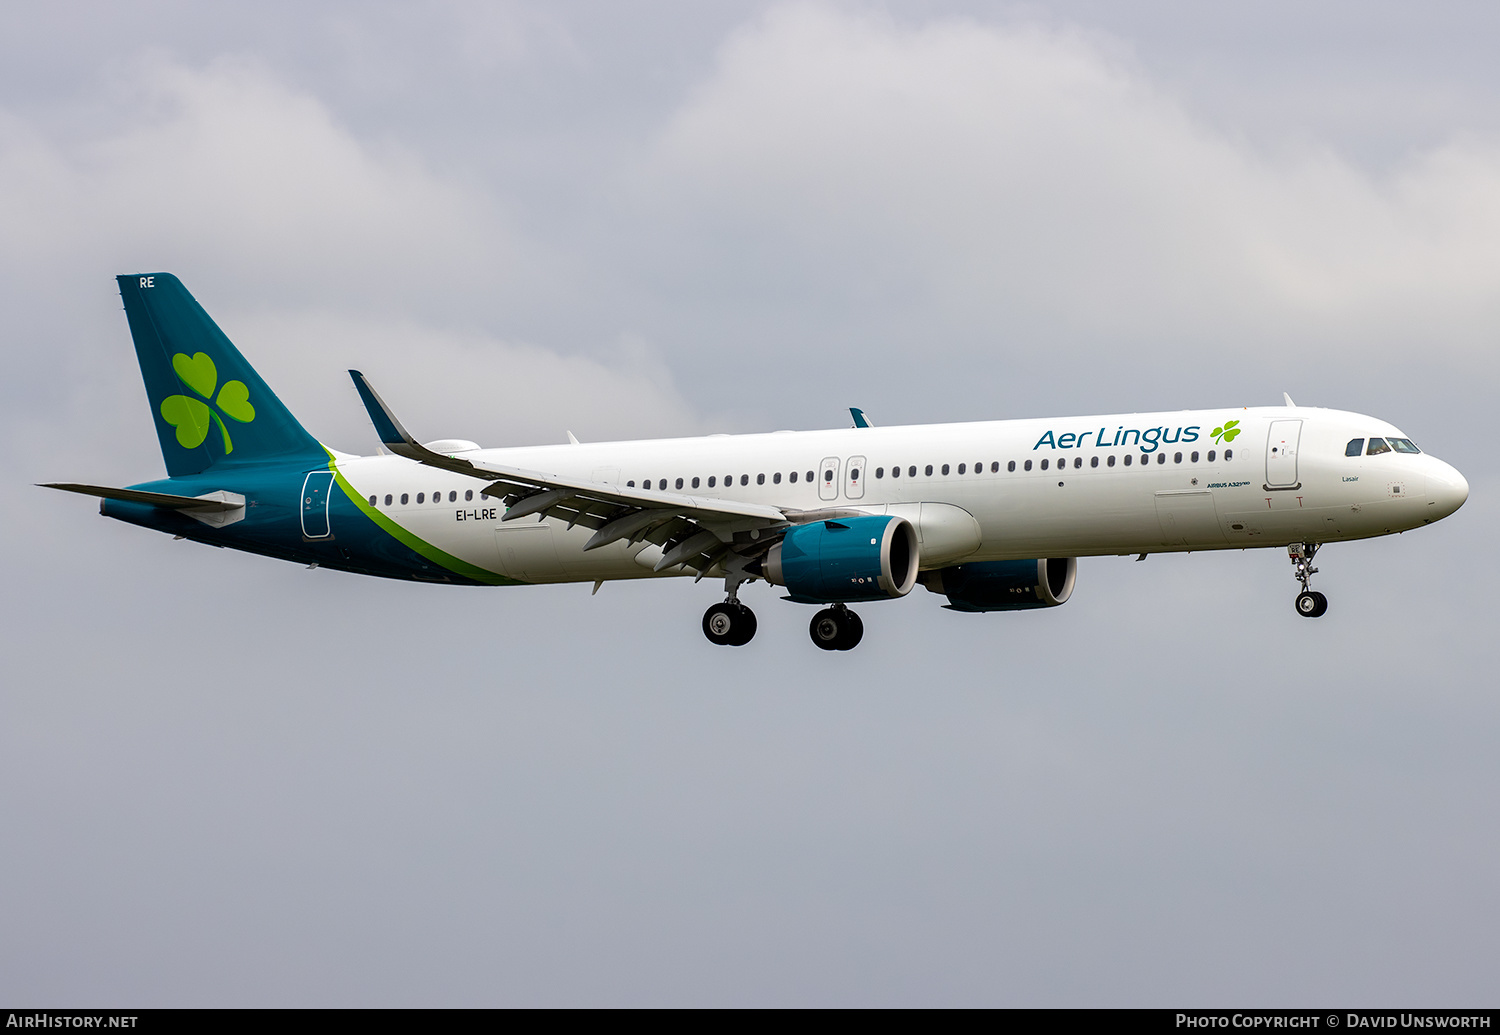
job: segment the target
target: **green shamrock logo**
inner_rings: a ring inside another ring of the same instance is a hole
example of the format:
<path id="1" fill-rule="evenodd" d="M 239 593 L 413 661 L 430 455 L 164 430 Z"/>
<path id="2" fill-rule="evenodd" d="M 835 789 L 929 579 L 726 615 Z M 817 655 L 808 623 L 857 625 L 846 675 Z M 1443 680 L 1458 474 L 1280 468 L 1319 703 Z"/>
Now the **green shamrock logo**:
<path id="1" fill-rule="evenodd" d="M 1214 428 L 1211 435 L 1215 442 L 1231 443 L 1240 433 L 1239 420 L 1225 422 L 1223 426 Z"/>
<path id="2" fill-rule="evenodd" d="M 208 354 L 200 352 L 191 357 L 180 353 L 173 356 L 172 365 L 180 380 L 202 399 L 182 394 L 169 396 L 161 403 L 160 412 L 164 420 L 176 428 L 176 439 L 185 448 L 196 448 L 204 442 L 211 426 L 217 426 L 222 433 L 225 455 L 233 451 L 232 438 L 218 412 L 242 424 L 254 421 L 255 411 L 249 400 L 248 387 L 238 379 L 226 382 L 219 391 L 215 401 L 218 413 L 202 400 L 213 400 L 217 381 L 217 369 Z"/>

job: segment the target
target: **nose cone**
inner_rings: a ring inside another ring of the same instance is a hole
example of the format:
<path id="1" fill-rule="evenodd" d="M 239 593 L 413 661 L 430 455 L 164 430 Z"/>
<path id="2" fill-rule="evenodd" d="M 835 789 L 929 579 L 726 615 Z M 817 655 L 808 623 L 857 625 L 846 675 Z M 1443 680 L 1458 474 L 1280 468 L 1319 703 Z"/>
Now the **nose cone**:
<path id="1" fill-rule="evenodd" d="M 1469 494 L 1469 486 L 1465 478 L 1451 465 L 1438 461 L 1436 470 L 1428 474 L 1427 487 L 1431 510 L 1438 512 L 1428 520 L 1435 520 L 1450 515 L 1459 509 L 1467 499 Z"/>

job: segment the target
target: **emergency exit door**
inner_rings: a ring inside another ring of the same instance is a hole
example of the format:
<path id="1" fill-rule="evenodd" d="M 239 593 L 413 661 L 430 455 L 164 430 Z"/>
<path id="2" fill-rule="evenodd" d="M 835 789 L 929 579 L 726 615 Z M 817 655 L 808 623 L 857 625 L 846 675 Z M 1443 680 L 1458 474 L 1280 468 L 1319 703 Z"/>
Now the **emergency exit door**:
<path id="1" fill-rule="evenodd" d="M 847 459 L 845 466 L 845 496 L 849 499 L 861 499 L 863 495 L 863 484 L 866 476 L 865 467 L 865 456 L 855 456 Z"/>
<path id="2" fill-rule="evenodd" d="M 822 500 L 829 501 L 838 499 L 839 484 L 840 458 L 830 457 L 822 460 L 819 469 L 819 495 Z"/>

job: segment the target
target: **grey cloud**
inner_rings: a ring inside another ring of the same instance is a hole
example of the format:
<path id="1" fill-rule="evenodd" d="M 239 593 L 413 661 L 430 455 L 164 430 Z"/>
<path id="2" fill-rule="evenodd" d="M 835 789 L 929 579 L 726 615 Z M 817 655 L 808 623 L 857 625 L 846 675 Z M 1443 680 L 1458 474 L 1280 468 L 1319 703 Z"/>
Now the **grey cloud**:
<path id="1" fill-rule="evenodd" d="M 1388 348 L 1403 348 L 1421 328 L 1461 361 L 1488 364 L 1497 323 L 1500 156 L 1493 141 L 1461 137 L 1412 157 L 1397 170 L 1373 176 L 1323 147 L 1271 154 L 1194 120 L 1134 70 L 1068 33 L 951 21 L 909 28 L 882 17 L 786 7 L 728 43 L 714 76 L 674 118 L 642 179 L 654 187 L 664 175 L 677 189 L 663 195 L 694 245 L 710 247 L 709 227 L 744 236 L 785 257 L 788 274 L 848 299 L 860 277 L 917 282 L 936 323 L 964 324 L 971 349 L 974 326 L 1096 343 L 1107 335 L 1158 342 L 1156 356 L 1180 358 L 1209 338 L 1229 345 L 1275 337 L 1309 351 L 1352 330 Z"/>

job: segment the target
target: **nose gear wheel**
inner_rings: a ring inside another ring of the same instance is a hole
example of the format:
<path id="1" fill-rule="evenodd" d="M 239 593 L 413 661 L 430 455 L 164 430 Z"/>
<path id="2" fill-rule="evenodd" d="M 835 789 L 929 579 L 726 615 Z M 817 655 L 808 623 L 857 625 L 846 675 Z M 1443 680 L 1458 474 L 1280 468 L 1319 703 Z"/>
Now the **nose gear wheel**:
<path id="1" fill-rule="evenodd" d="M 1302 590 L 1297 596 L 1294 603 L 1295 609 L 1300 616 L 1311 618 L 1321 617 L 1327 611 L 1328 601 L 1324 594 L 1310 589 L 1311 577 L 1319 570 L 1311 564 L 1321 544 L 1309 543 L 1295 543 L 1288 546 L 1288 553 L 1293 565 L 1295 578 L 1300 582 Z"/>

